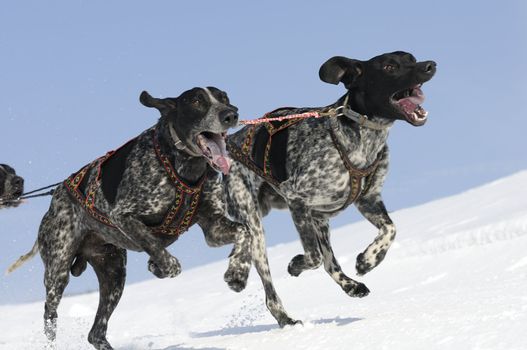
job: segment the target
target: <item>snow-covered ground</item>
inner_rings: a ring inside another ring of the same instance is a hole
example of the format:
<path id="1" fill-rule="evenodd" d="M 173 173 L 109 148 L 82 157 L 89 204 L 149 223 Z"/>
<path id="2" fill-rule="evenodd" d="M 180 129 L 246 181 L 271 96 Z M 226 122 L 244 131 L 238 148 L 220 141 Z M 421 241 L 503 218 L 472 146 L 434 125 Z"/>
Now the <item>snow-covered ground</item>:
<path id="1" fill-rule="evenodd" d="M 154 280 L 127 286 L 122 299 L 110 323 L 108 338 L 117 349 L 403 349 L 527 349 L 527 170 L 509 177 L 461 194 L 416 207 L 394 212 L 392 216 L 398 228 L 396 242 L 382 264 L 361 280 L 370 288 L 371 294 L 362 300 L 347 297 L 322 269 L 306 272 L 297 278 L 290 277 L 286 271 L 288 261 L 302 250 L 297 242 L 269 248 L 270 261 L 276 287 L 289 314 L 304 321 L 304 325 L 280 329 L 265 308 L 262 288 L 253 269 L 247 289 L 238 295 L 230 291 L 222 280 L 226 261 L 184 271 L 181 276 L 172 280 Z M 45 344 L 42 329 L 43 301 L 29 304 L 0 306 L 0 349 L 39 349 Z M 98 302 L 98 293 L 64 298 L 59 309 L 59 349 L 92 349 L 86 339 Z M 333 231 L 333 246 L 345 271 L 353 277 L 355 257 L 375 237 L 375 229 L 365 221 Z"/>

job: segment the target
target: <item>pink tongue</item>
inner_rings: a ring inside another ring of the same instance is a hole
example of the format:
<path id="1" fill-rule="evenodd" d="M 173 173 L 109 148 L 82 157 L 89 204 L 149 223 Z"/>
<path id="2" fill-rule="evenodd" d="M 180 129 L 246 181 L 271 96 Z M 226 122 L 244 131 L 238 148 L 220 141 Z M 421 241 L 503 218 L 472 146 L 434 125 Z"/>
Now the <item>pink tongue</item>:
<path id="1" fill-rule="evenodd" d="M 397 103 L 404 108 L 405 112 L 409 114 L 411 114 L 417 107 L 419 105 L 423 103 L 425 99 L 425 97 L 422 91 L 419 87 L 415 87 L 412 91 L 412 92 L 411 96 L 398 100 Z"/>
<path id="2" fill-rule="evenodd" d="M 210 139 L 205 139 L 207 147 L 210 151 L 212 158 L 212 162 L 221 170 L 223 174 L 228 175 L 230 168 L 230 159 L 226 155 L 224 151 L 217 143 Z"/>
<path id="3" fill-rule="evenodd" d="M 217 165 L 224 175 L 226 175 L 229 173 L 230 167 L 230 162 L 228 158 L 223 156 L 220 156 L 216 157 L 216 155 L 213 159 L 213 163 L 216 165 Z"/>
<path id="4" fill-rule="evenodd" d="M 423 103 L 425 99 L 425 96 L 421 89 L 419 87 L 415 87 L 412 91 L 412 92 L 411 96 L 406 99 L 408 99 L 413 103 L 417 105 L 419 105 Z"/>
<path id="5" fill-rule="evenodd" d="M 407 98 L 405 98 L 398 101 L 397 102 L 404 110 L 407 114 L 409 114 L 413 113 L 417 106 L 417 104 L 416 104 L 411 101 L 411 97 Z"/>

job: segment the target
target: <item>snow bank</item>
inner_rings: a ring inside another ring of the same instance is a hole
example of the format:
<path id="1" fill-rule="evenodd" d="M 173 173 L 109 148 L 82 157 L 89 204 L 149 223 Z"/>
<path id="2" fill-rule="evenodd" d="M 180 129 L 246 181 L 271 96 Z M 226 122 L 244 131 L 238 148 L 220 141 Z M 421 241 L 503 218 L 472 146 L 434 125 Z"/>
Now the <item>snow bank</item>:
<path id="1" fill-rule="evenodd" d="M 383 264 L 362 279 L 373 293 L 362 300 L 347 297 L 322 269 L 306 272 L 297 278 L 288 276 L 286 270 L 288 261 L 302 250 L 297 242 L 269 248 L 271 267 L 277 289 L 290 315 L 304 321 L 304 325 L 280 329 L 265 308 L 262 288 L 253 269 L 247 289 L 239 294 L 232 293 L 222 280 L 227 261 L 184 271 L 180 277 L 172 280 L 154 280 L 127 286 L 122 299 L 110 323 L 108 339 L 118 349 L 383 349 L 527 349 L 527 343 L 527 199 L 527 171 L 458 195 L 396 212 L 392 216 L 398 228 L 397 240 Z M 12 306 L 0 306 L 0 349 L 40 349 L 45 342 L 42 333 L 43 302 Z M 59 309 L 58 349 L 92 349 L 86 339 L 97 307 L 98 293 L 65 298 Z M 334 230 L 332 241 L 335 251 L 345 271 L 353 278 L 355 257 L 375 237 L 375 229 L 365 221 Z"/>

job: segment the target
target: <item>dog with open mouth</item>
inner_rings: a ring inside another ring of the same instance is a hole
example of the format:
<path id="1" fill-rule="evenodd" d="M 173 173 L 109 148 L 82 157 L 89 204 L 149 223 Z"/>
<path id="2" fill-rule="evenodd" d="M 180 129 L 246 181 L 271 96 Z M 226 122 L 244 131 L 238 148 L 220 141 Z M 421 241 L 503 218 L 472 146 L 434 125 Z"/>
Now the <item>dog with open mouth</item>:
<path id="1" fill-rule="evenodd" d="M 97 350 L 113 349 L 106 338 L 108 321 L 121 296 L 125 282 L 127 249 L 146 252 L 149 256 L 148 269 L 158 278 L 175 277 L 182 271 L 178 260 L 165 249 L 193 224 L 199 224 L 209 245 L 218 246 L 235 243 L 225 278 L 234 290 L 246 279 L 251 265 L 251 239 L 245 226 L 225 218 L 221 183 L 218 173 L 228 174 L 231 162 L 226 152 L 225 139 L 227 130 L 237 125 L 238 117 L 237 108 L 231 104 L 226 93 L 214 87 L 190 89 L 176 98 L 155 98 L 144 91 L 139 98 L 142 104 L 159 110 L 161 117 L 157 123 L 115 151 L 111 151 L 77 171 L 55 189 L 50 207 L 41 223 L 37 240 L 32 250 L 10 267 L 11 272 L 37 253 L 41 255 L 45 268 L 44 283 L 46 287 L 44 330 L 51 345 L 55 342 L 57 323 L 57 309 L 70 275 L 78 276 L 86 269 L 88 262 L 94 269 L 99 281 L 100 300 L 94 323 L 87 338 Z"/>
<path id="2" fill-rule="evenodd" d="M 0 209 L 5 208 L 12 207 L 16 207 L 21 204 L 20 196 L 24 193 L 24 182 L 23 178 L 17 175 L 15 170 L 10 166 L 6 164 L 0 164 Z"/>
<path id="3" fill-rule="evenodd" d="M 403 120 L 414 126 L 426 124 L 428 112 L 422 107 L 425 97 L 421 86 L 433 77 L 436 71 L 436 63 L 432 61 L 417 62 L 414 56 L 409 53 L 398 51 L 380 55 L 365 61 L 338 56 L 330 58 L 319 69 L 320 80 L 332 84 L 343 84 L 347 91 L 338 101 L 326 107 L 304 108 L 282 108 L 269 113 L 260 120 L 228 137 L 227 148 L 234 160 L 225 184 L 229 215 L 249 227 L 253 241 L 253 253 L 255 266 L 265 286 L 267 307 L 281 326 L 298 322 L 288 316 L 273 286 L 267 263 L 262 219 L 272 208 L 289 209 L 305 252 L 294 257 L 289 264 L 288 271 L 292 276 L 299 276 L 303 271 L 317 268 L 323 264 L 326 271 L 350 297 L 364 297 L 370 292 L 363 283 L 354 280 L 344 274 L 333 252 L 330 242 L 329 220 L 353 203 L 363 216 L 378 229 L 378 236 L 356 259 L 356 270 L 359 276 L 369 272 L 383 260 L 397 233 L 385 207 L 381 194 L 389 163 L 387 141 L 389 131 L 396 120 Z M 304 114 L 323 116 L 328 118 L 286 118 Z"/>

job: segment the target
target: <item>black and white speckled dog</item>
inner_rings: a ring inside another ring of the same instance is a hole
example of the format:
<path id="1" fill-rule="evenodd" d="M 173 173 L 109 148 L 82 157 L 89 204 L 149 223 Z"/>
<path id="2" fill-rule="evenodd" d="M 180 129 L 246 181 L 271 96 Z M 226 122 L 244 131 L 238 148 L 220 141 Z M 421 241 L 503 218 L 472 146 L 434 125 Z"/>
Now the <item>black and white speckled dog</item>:
<path id="1" fill-rule="evenodd" d="M 236 125 L 238 118 L 237 108 L 231 105 L 225 93 L 213 87 L 192 89 L 175 98 L 156 99 L 144 91 L 139 99 L 145 106 L 157 108 L 162 113 L 158 123 L 118 149 L 92 162 L 70 177 L 55 190 L 49 210 L 42 220 L 37 241 L 31 252 L 22 257 L 11 267 L 10 272 L 39 251 L 44 263 L 46 295 L 45 310 L 45 332 L 52 348 L 56 335 L 57 309 L 71 272 L 74 276 L 80 275 L 89 263 L 94 269 L 99 280 L 100 300 L 95 320 L 87 340 L 97 349 L 112 349 L 106 338 L 107 323 L 122 294 L 125 281 L 126 249 L 146 252 L 150 256 L 148 269 L 159 278 L 178 276 L 181 270 L 179 262 L 165 248 L 176 240 L 178 236 L 196 222 L 201 226 L 209 245 L 216 246 L 235 243 L 230 264 L 225 277 L 232 289 L 240 289 L 238 281 L 245 283 L 251 264 L 251 239 L 246 228 L 227 219 L 223 213 L 222 188 L 217 173 L 208 166 L 227 174 L 231 163 L 226 153 L 225 138 L 227 129 Z"/>
<path id="2" fill-rule="evenodd" d="M 16 175 L 16 173 L 14 169 L 8 165 L 4 164 L 0 164 L 0 209 L 10 207 L 16 207 L 22 202 L 18 199 L 22 194 L 24 190 L 24 181 L 22 177 Z"/>
<path id="3" fill-rule="evenodd" d="M 321 66 L 319 74 L 322 81 L 333 84 L 343 83 L 348 92 L 334 104 L 318 108 L 279 109 L 268 114 L 266 118 L 313 112 L 335 116 L 340 111 L 346 115 L 323 118 L 296 119 L 284 121 L 271 121 L 245 127 L 228 138 L 227 147 L 235 161 L 225 182 L 229 214 L 238 221 L 246 223 L 251 231 L 254 262 L 265 286 L 267 306 L 280 325 L 296 323 L 285 312 L 273 286 L 267 264 L 262 219 L 272 208 L 289 208 L 305 252 L 293 258 L 288 267 L 289 274 L 296 276 L 308 269 L 315 269 L 323 263 L 326 270 L 349 296 L 364 297 L 370 292 L 365 285 L 350 278 L 343 273 L 332 251 L 328 221 L 352 203 L 379 231 L 374 241 L 357 257 L 356 270 L 359 275 L 367 273 L 381 262 L 394 239 L 396 231 L 381 197 L 381 191 L 388 168 L 388 150 L 386 142 L 390 128 L 397 119 L 404 120 L 417 127 L 426 123 L 427 113 L 420 105 L 425 99 L 420 86 L 433 77 L 437 65 L 432 61 L 419 62 L 409 53 L 393 52 L 362 61 L 341 57 L 333 57 Z"/>

